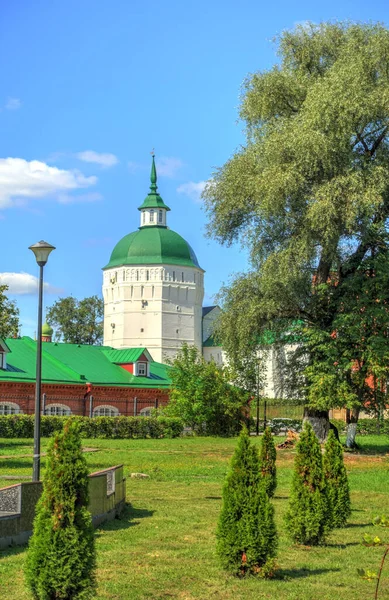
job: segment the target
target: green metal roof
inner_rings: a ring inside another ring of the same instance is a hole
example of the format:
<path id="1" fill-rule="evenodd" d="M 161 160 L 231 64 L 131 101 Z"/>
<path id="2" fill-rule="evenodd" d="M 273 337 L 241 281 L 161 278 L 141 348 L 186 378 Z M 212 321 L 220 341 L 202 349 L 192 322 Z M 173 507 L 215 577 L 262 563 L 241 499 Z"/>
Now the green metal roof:
<path id="1" fill-rule="evenodd" d="M 148 195 L 138 210 L 149 208 L 162 208 L 170 212 L 170 208 L 166 205 L 161 197 L 157 192 L 157 176 L 155 164 L 155 157 L 153 153 L 152 159 L 152 163 L 150 179 L 151 183 L 150 187 L 150 191 Z"/>
<path id="2" fill-rule="evenodd" d="M 136 362 L 144 353 L 150 361 L 152 361 L 151 357 L 149 353 L 146 348 L 130 348 L 128 349 L 114 349 L 104 350 L 104 354 L 112 363 L 119 364 L 126 364 Z"/>
<path id="3" fill-rule="evenodd" d="M 82 384 L 88 382 L 97 385 L 102 385 L 145 388 L 169 388 L 171 383 L 168 374 L 169 366 L 154 362 L 150 362 L 150 377 L 135 376 L 118 365 L 113 363 L 106 354 L 115 351 L 112 347 L 56 343 L 42 343 L 42 380 L 47 383 L 70 384 Z M 7 339 L 7 343 L 12 352 L 7 358 L 7 370 L 0 369 L 0 381 L 35 382 L 36 358 L 36 343 L 29 336 L 16 339 Z M 134 355 L 140 356 L 146 349 L 134 349 Z M 130 353 L 130 349 L 124 351 Z"/>
<path id="4" fill-rule="evenodd" d="M 152 227 L 144 227 L 123 237 L 116 245 L 111 255 L 109 263 L 103 269 L 121 266 L 130 265 L 139 265 L 166 264 L 200 268 L 196 255 L 190 245 L 177 233 L 165 227 L 157 226 Z"/>

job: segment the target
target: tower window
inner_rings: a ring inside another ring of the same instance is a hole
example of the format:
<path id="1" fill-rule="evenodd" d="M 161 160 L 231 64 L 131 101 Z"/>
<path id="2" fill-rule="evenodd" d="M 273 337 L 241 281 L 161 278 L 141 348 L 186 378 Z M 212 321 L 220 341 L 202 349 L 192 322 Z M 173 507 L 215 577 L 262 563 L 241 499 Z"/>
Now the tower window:
<path id="1" fill-rule="evenodd" d="M 154 223 L 154 210 L 150 210 L 150 217 L 149 219 L 150 223 Z"/>
<path id="2" fill-rule="evenodd" d="M 182 272 L 182 282 L 184 282 L 184 272 Z"/>
<path id="3" fill-rule="evenodd" d="M 149 270 L 146 270 L 146 280 L 149 281 Z"/>
<path id="4" fill-rule="evenodd" d="M 145 211 L 143 211 L 143 224 L 145 224 L 145 218 L 146 214 L 145 216 Z"/>
<path id="5" fill-rule="evenodd" d="M 194 276 L 194 284 L 196 281 L 196 275 L 195 272 L 193 278 Z"/>
<path id="6" fill-rule="evenodd" d="M 136 274 L 136 281 L 139 281 L 139 272 L 137 269 Z"/>
<path id="7" fill-rule="evenodd" d="M 174 270 L 173 273 L 173 281 L 176 281 L 176 275 Z"/>
<path id="8" fill-rule="evenodd" d="M 163 215 L 162 210 L 159 210 L 158 221 L 160 223 L 164 222 L 163 221 Z"/>

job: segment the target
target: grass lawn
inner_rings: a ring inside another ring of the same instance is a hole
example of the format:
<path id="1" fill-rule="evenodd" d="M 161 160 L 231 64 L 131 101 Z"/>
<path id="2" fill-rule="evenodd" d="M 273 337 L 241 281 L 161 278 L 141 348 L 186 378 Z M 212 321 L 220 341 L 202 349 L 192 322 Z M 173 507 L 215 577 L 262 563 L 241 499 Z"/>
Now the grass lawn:
<path id="1" fill-rule="evenodd" d="M 239 580 L 225 574 L 219 567 L 215 551 L 215 529 L 221 505 L 221 487 L 237 439 L 191 438 L 168 440 L 84 440 L 84 446 L 100 449 L 86 455 L 91 472 L 124 462 L 126 475 L 134 471 L 149 474 L 149 479 L 127 479 L 127 508 L 121 519 L 102 526 L 97 530 L 98 576 L 98 599 L 155 600 L 173 598 L 185 600 L 199 599 L 248 600 L 271 598 L 279 600 L 361 600 L 374 598 L 374 583 L 361 580 L 355 571 L 359 566 L 377 571 L 383 551 L 383 547 L 367 548 L 360 544 L 364 533 L 375 533 L 389 543 L 389 531 L 370 525 L 374 515 L 389 514 L 389 439 L 384 436 L 367 436 L 358 438 L 362 454 L 345 454 L 352 493 L 353 510 L 349 525 L 332 533 L 325 546 L 314 548 L 295 546 L 286 536 L 283 520 L 287 505 L 293 465 L 294 451 L 278 450 L 278 486 L 274 503 L 279 534 L 278 573 L 276 579 L 267 581 L 253 579 Z M 23 568 L 27 548 L 19 547 L 0 552 L 0 598 L 8 600 L 24 600 L 30 598 L 24 586 Z M 32 455 L 32 440 L 0 440 L 0 456 L 10 456 L 0 461 L 0 475 L 30 475 L 33 460 L 27 455 Z M 383 573 L 380 598 L 389 598 L 389 563 Z M 0 479 L 0 487 L 16 482 Z"/>

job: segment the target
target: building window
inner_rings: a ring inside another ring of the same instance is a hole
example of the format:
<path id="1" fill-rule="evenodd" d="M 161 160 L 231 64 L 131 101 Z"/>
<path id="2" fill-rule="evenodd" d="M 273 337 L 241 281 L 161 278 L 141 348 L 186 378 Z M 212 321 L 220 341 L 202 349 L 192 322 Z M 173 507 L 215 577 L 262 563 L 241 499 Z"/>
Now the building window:
<path id="1" fill-rule="evenodd" d="M 136 274 L 136 281 L 139 281 L 139 272 L 137 269 Z"/>
<path id="2" fill-rule="evenodd" d="M 196 275 L 194 272 L 193 278 L 195 278 L 193 280 L 195 284 L 196 282 Z"/>
<path id="3" fill-rule="evenodd" d="M 162 210 L 159 210 L 158 221 L 160 223 L 164 222 L 163 221 L 163 215 Z"/>
<path id="4" fill-rule="evenodd" d="M 149 274 L 149 270 L 146 270 L 146 279 L 148 282 L 150 278 Z"/>
<path id="5" fill-rule="evenodd" d="M 20 408 L 16 403 L 10 402 L 0 402 L 0 415 L 4 415 L 19 414 L 22 412 Z"/>
<path id="6" fill-rule="evenodd" d="M 140 416 L 147 417 L 151 417 L 152 411 L 154 407 L 150 406 L 148 407 L 146 407 L 140 410 Z"/>
<path id="7" fill-rule="evenodd" d="M 149 216 L 150 215 L 149 221 L 150 223 L 154 223 L 154 210 L 150 210 Z"/>
<path id="8" fill-rule="evenodd" d="M 182 272 L 182 282 L 184 282 L 184 272 Z"/>
<path id="9" fill-rule="evenodd" d="M 146 215 L 144 210 L 142 214 L 143 214 L 143 224 L 145 224 L 145 217 Z"/>
<path id="10" fill-rule="evenodd" d="M 57 416 L 67 416 L 72 414 L 72 413 L 71 409 L 67 406 L 62 404 L 50 404 L 45 407 L 44 415 Z"/>
<path id="11" fill-rule="evenodd" d="M 174 270 L 173 273 L 173 281 L 176 281 L 176 275 Z"/>
<path id="12" fill-rule="evenodd" d="M 119 410 L 116 408 L 110 405 L 101 405 L 96 407 L 93 411 L 93 416 L 96 417 L 100 416 L 105 417 L 114 417 L 119 416 Z"/>
<path id="13" fill-rule="evenodd" d="M 140 376 L 147 376 L 147 364 L 143 362 L 139 362 L 138 364 L 137 362 L 137 375 Z"/>

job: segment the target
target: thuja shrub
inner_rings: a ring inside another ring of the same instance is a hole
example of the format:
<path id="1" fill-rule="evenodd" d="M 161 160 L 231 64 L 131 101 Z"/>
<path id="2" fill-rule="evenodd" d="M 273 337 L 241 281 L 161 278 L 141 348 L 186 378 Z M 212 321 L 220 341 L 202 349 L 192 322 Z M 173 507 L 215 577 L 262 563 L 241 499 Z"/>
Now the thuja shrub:
<path id="1" fill-rule="evenodd" d="M 270 576 L 274 570 L 277 540 L 273 509 L 262 483 L 258 451 L 250 442 L 247 430 L 243 429 L 231 461 L 230 469 L 223 488 L 223 503 L 217 529 L 217 550 L 222 566 L 230 573 L 237 576 L 258 575 L 263 577 Z"/>
<path id="2" fill-rule="evenodd" d="M 89 499 L 88 494 L 88 472 L 85 457 L 82 452 L 81 441 L 77 425 L 68 420 L 65 425 L 62 432 L 56 434 L 49 445 L 47 457 L 47 464 L 43 482 L 43 493 L 37 505 L 33 528 L 33 534 L 30 540 L 25 569 L 27 584 L 36 600 L 88 600 L 95 597 L 95 557 L 94 534 L 91 515 L 87 508 Z"/>
<path id="3" fill-rule="evenodd" d="M 349 485 L 346 471 L 343 459 L 343 450 L 341 445 L 337 440 L 333 431 L 330 431 L 325 446 L 325 452 L 323 460 L 324 473 L 331 510 L 331 522 L 333 527 L 344 527 L 351 513 L 351 507 Z"/>
<path id="4" fill-rule="evenodd" d="M 288 510 L 285 518 L 288 531 L 294 541 L 306 545 L 317 545 L 324 541 L 325 537 L 331 528 L 331 510 L 324 477 L 321 447 L 312 427 L 309 422 L 305 422 L 300 438 L 296 446 L 296 455 L 294 465 L 294 471 Z"/>
<path id="5" fill-rule="evenodd" d="M 273 497 L 277 484 L 276 471 L 276 450 L 272 433 L 270 429 L 266 428 L 262 437 L 259 457 L 263 484 L 266 492 L 270 498 Z"/>
<path id="6" fill-rule="evenodd" d="M 174 417 L 127 417 L 123 416 L 113 417 L 91 417 L 71 416 L 71 420 L 78 423 L 81 436 L 87 438 L 174 438 L 180 436 L 183 431 L 183 423 L 181 419 Z M 32 438 L 34 430 L 34 415 L 25 415 L 14 415 L 0 416 L 0 438 Z M 70 417 L 50 416 L 43 416 L 41 420 L 41 437 L 50 437 L 63 430 L 64 424 Z"/>

